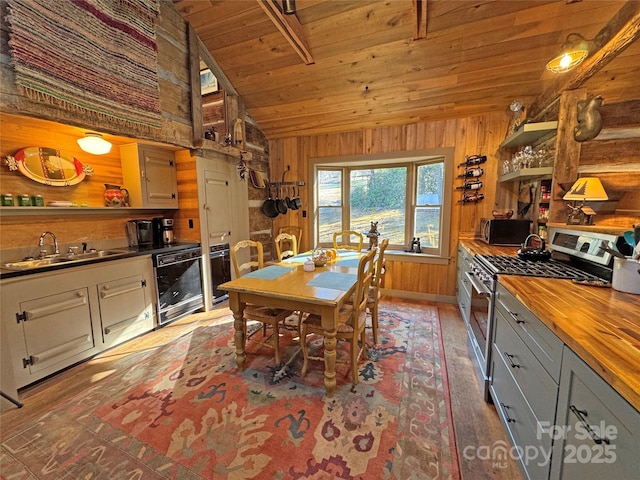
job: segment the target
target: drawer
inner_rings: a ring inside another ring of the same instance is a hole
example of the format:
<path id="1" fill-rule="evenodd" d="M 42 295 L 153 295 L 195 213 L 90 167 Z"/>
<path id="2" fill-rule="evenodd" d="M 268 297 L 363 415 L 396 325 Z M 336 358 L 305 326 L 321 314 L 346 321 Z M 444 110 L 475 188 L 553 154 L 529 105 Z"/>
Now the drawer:
<path id="1" fill-rule="evenodd" d="M 499 283 L 496 290 L 496 296 L 495 309 L 501 313 L 528 348 L 557 383 L 559 380 L 562 356 L 563 342 L 517 299 Z"/>
<path id="2" fill-rule="evenodd" d="M 537 421 L 549 426 L 554 424 L 558 390 L 558 386 L 553 379 L 523 342 L 500 312 L 496 312 L 494 336 L 494 357 L 499 355 L 508 367 L 508 372 L 512 377 L 532 411 Z"/>
<path id="3" fill-rule="evenodd" d="M 551 435 L 540 432 L 534 415 L 522 395 L 509 372 L 510 367 L 503 361 L 502 357 L 493 357 L 492 364 L 492 369 L 495 373 L 491 382 L 491 390 L 498 413 L 512 443 L 523 454 L 517 459 L 529 480 L 547 480 L 550 469 L 551 443 L 552 445 Z M 515 457 L 517 454 L 516 449 L 510 449 L 509 453 Z"/>

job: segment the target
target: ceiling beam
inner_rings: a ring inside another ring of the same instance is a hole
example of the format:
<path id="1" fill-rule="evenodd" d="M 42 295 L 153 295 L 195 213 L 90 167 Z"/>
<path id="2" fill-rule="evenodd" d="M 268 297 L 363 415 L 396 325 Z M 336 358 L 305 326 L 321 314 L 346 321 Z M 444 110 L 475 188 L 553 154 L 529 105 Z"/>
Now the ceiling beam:
<path id="1" fill-rule="evenodd" d="M 270 0 L 257 0 L 259 5 L 301 58 L 307 65 L 315 63 L 303 32 L 302 27 L 298 19 L 295 15 L 286 15 L 282 13 L 274 1 Z"/>
<path id="2" fill-rule="evenodd" d="M 416 40 L 426 38 L 427 32 L 427 0 L 412 0 L 413 7 L 414 27 L 414 32 L 413 39 Z"/>
<path id="3" fill-rule="evenodd" d="M 563 91 L 576 89 L 599 71 L 627 47 L 640 37 L 640 3 L 636 0 L 629 0 L 598 33 L 595 38 L 602 35 L 606 40 L 602 47 L 594 52 L 581 64 L 569 72 L 563 74 L 538 96 L 529 109 L 530 116 L 534 117 L 548 105 L 561 95 Z"/>

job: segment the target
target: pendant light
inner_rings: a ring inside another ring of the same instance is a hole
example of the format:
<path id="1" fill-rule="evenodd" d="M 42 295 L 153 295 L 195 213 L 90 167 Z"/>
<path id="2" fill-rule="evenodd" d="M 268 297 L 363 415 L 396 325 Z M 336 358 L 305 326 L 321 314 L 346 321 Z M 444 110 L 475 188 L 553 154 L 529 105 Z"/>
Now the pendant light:
<path id="1" fill-rule="evenodd" d="M 296 13 L 296 9 L 295 0 L 283 0 L 282 3 L 283 9 L 283 13 L 289 15 L 293 15 Z"/>
<path id="2" fill-rule="evenodd" d="M 113 145 L 108 141 L 104 139 L 102 135 L 97 133 L 91 132 L 87 132 L 84 137 L 78 139 L 77 142 L 82 150 L 89 153 L 96 155 L 101 155 L 109 153 Z"/>

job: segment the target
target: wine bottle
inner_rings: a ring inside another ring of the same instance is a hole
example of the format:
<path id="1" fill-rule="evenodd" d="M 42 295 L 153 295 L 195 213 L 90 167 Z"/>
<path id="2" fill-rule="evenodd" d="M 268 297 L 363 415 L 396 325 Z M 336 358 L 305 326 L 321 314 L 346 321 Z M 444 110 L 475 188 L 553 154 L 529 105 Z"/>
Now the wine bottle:
<path id="1" fill-rule="evenodd" d="M 476 194 L 472 195 L 465 195 L 462 199 L 457 202 L 459 203 L 468 203 L 477 202 L 483 199 L 484 198 L 484 194 Z"/>
<path id="2" fill-rule="evenodd" d="M 474 169 L 469 169 L 464 172 L 463 174 L 459 174 L 457 178 L 479 177 L 483 175 L 484 171 L 482 168 L 472 168 Z"/>
<path id="3" fill-rule="evenodd" d="M 487 157 L 483 155 L 470 155 L 472 156 L 468 156 L 464 157 L 466 158 L 465 162 L 460 163 L 458 166 L 470 166 L 479 165 L 486 162 L 487 161 Z"/>
<path id="4" fill-rule="evenodd" d="M 476 190 L 482 188 L 484 182 L 480 181 L 474 181 L 472 182 L 466 182 L 462 185 L 455 188 L 461 190 Z"/>

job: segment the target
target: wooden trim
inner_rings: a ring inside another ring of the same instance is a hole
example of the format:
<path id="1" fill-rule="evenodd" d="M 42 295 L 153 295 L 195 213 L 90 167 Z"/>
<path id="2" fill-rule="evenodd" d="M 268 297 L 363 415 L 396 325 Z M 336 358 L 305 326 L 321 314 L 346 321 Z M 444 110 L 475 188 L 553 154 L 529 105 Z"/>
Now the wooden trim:
<path id="1" fill-rule="evenodd" d="M 640 2 L 633 0 L 629 0 L 618 12 L 598 33 L 595 38 L 602 36 L 607 39 L 604 45 L 593 53 L 581 64 L 573 70 L 559 77 L 552 85 L 539 95 L 529 109 L 530 115 L 534 117 L 564 91 L 576 89 L 599 71 L 640 36 Z"/>
<path id="2" fill-rule="evenodd" d="M 426 38 L 427 34 L 427 0 L 412 0 L 413 7 L 414 21 L 414 30 L 413 39 L 416 40 Z"/>
<path id="3" fill-rule="evenodd" d="M 256 0 L 260 6 L 300 57 L 307 65 L 315 63 L 305 37 L 301 24 L 295 15 L 284 15 L 271 0 Z"/>
<path id="4" fill-rule="evenodd" d="M 192 138 L 192 142 L 193 146 L 198 147 L 202 146 L 204 138 L 203 108 L 202 103 L 200 76 L 200 50 L 197 35 L 191 24 L 187 23 L 188 33 L 189 74 L 190 78 L 191 90 L 190 98 L 191 104 Z"/>

